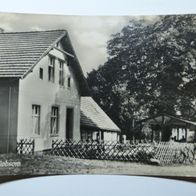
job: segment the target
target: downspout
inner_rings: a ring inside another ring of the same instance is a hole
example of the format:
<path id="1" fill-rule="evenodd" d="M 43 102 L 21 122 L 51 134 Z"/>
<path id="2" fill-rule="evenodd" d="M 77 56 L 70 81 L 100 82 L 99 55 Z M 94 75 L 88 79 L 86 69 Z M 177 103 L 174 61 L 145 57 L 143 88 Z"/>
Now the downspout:
<path id="1" fill-rule="evenodd" d="M 9 152 L 9 148 L 10 140 L 9 142 L 10 136 L 10 122 L 11 108 L 11 101 L 12 87 L 9 87 L 8 102 L 8 128 L 7 143 L 7 153 Z"/>

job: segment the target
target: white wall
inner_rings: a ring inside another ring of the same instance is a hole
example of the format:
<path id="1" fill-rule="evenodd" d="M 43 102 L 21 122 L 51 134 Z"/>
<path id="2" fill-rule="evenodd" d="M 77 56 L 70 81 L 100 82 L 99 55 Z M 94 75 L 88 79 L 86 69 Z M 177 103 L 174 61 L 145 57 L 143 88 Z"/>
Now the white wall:
<path id="1" fill-rule="evenodd" d="M 35 150 L 41 150 L 46 149 L 51 147 L 51 143 L 52 139 L 65 139 L 66 121 L 66 107 L 70 107 L 74 108 L 74 116 L 73 139 L 80 139 L 80 98 L 77 83 L 69 67 L 65 66 L 67 68 L 65 72 L 65 88 L 60 87 L 59 82 L 59 63 L 56 59 L 55 74 L 55 83 L 48 81 L 48 54 L 34 67 L 33 72 L 28 74 L 25 78 L 20 80 L 19 89 L 18 129 L 18 134 L 17 139 L 31 138 L 35 140 Z M 58 136 L 54 137 L 50 136 L 50 120 L 51 108 L 53 104 L 59 106 L 60 119 L 59 122 L 59 132 Z M 35 135 L 32 130 L 32 104 L 36 104 L 41 105 L 41 124 L 40 135 Z M 56 50 L 52 50 L 50 53 L 59 58 L 66 60 L 64 54 Z M 69 74 L 71 77 L 71 87 L 70 90 L 67 86 L 67 77 Z M 43 68 L 43 81 L 39 77 L 39 68 Z"/>
<path id="2" fill-rule="evenodd" d="M 195 131 L 193 130 L 188 128 L 187 131 L 187 141 L 189 142 L 193 142 L 195 137 Z M 185 129 L 179 128 L 179 140 L 186 136 L 185 131 Z M 177 133 L 177 129 L 172 129 L 172 133 L 171 138 L 176 137 L 176 139 L 178 134 Z"/>
<path id="3" fill-rule="evenodd" d="M 116 132 L 104 132 L 104 141 L 118 141 L 119 137 L 118 139 L 118 133 Z M 96 140 L 97 138 L 96 139 L 97 133 L 95 130 L 93 133 L 93 140 Z M 100 136 L 101 139 L 101 132 L 99 132 Z"/>
<path id="4" fill-rule="evenodd" d="M 104 132 L 104 140 L 107 141 L 118 141 L 118 136 L 117 132 Z"/>

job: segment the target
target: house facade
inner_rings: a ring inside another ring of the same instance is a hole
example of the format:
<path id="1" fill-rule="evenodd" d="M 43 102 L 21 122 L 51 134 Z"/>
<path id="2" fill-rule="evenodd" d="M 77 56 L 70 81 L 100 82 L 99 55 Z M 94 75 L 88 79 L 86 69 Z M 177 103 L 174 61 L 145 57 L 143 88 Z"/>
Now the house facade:
<path id="1" fill-rule="evenodd" d="M 81 138 L 80 131 L 80 100 L 81 96 L 88 96 L 88 87 L 81 68 L 70 41 L 67 31 L 63 30 L 56 30 L 52 31 L 23 32 L 15 33 L 0 33 L 0 152 L 15 152 L 17 143 L 21 139 L 34 139 L 35 143 L 35 151 L 39 151 L 50 148 L 52 140 L 56 139 L 60 139 L 64 140 L 69 139 L 79 140 Z"/>

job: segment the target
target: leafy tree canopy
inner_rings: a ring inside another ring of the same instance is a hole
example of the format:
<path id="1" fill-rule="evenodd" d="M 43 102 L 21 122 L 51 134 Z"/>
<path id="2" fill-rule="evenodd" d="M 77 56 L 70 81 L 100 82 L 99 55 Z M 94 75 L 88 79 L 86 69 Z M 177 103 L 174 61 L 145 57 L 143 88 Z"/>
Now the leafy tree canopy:
<path id="1" fill-rule="evenodd" d="M 132 125 L 132 119 L 138 120 L 142 118 L 161 113 L 180 114 L 189 119 L 195 119 L 196 81 L 196 15 L 179 15 L 174 16 L 169 16 L 161 17 L 155 23 L 148 24 L 143 20 L 131 20 L 128 25 L 123 28 L 119 33 L 112 35 L 107 44 L 108 58 L 106 63 L 95 70 L 88 74 L 88 82 L 91 89 L 93 97 L 121 129 L 125 131 L 129 131 Z"/>

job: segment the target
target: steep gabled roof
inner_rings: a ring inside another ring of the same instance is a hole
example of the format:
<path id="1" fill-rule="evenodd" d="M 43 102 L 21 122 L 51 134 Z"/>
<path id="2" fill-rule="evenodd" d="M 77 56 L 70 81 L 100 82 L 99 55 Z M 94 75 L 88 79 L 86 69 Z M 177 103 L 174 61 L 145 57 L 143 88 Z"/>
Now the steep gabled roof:
<path id="1" fill-rule="evenodd" d="M 0 33 L 0 77 L 21 77 L 35 64 L 36 64 L 40 57 L 56 43 L 60 39 L 64 36 L 66 35 L 66 31 L 62 30 L 57 30 L 53 31 L 48 31 L 26 32 Z"/>
<path id="2" fill-rule="evenodd" d="M 81 126 L 84 127 L 88 127 L 92 129 L 102 130 L 109 131 L 120 131 L 119 127 L 112 121 L 109 117 L 99 106 L 91 97 L 81 97 Z"/>
<path id="3" fill-rule="evenodd" d="M 73 71 L 75 72 L 76 77 L 79 81 L 78 83 L 80 87 L 81 93 L 83 96 L 88 95 L 88 86 L 79 63 L 76 56 L 71 43 L 64 43 L 70 41 L 68 34 L 66 30 L 53 30 L 49 31 L 42 31 L 22 32 L 18 32 L 0 33 L 0 77 L 12 77 L 23 78 L 28 74 L 44 55 L 46 55 L 55 45 L 58 41 L 62 40 L 65 45 L 69 47 L 68 50 L 70 53 L 74 54 L 74 60 L 72 60 L 74 63 L 74 67 Z"/>

